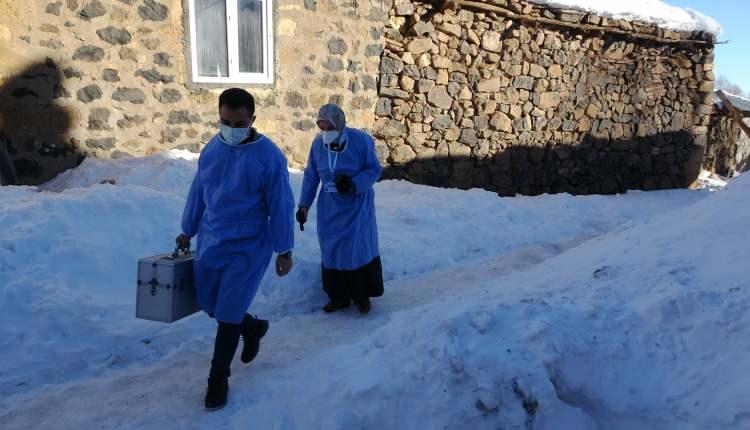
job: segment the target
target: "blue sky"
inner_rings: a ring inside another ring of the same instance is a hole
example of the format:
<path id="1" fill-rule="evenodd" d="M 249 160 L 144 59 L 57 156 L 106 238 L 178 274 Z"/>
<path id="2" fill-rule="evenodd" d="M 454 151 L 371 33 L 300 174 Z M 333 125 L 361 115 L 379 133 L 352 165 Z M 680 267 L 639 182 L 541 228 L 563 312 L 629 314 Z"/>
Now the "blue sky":
<path id="1" fill-rule="evenodd" d="M 746 0 L 663 0 L 667 3 L 676 6 L 689 7 L 713 18 L 720 22 L 724 29 L 724 34 L 718 38 L 722 41 L 730 40 L 730 44 L 722 45 L 717 45 L 715 65 L 716 65 L 717 78 L 722 75 L 743 88 L 746 93 L 750 91 L 750 1 Z"/>

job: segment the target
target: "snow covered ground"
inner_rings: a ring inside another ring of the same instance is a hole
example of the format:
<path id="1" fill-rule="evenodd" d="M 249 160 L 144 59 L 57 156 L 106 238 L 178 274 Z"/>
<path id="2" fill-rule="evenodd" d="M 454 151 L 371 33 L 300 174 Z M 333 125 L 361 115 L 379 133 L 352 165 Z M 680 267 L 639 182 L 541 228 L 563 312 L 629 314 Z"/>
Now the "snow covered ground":
<path id="1" fill-rule="evenodd" d="M 134 319 L 136 259 L 170 250 L 195 163 L 176 151 L 149 158 L 106 162 L 93 160 L 41 187 L 0 187 L 0 426 L 4 429 L 86 428 L 435 429 L 733 429 L 750 428 L 750 284 L 747 271 L 750 176 L 740 176 L 724 189 L 707 179 L 710 189 L 628 193 L 622 196 L 553 196 L 502 198 L 484 191 L 441 190 L 390 180 L 377 185 L 377 204 L 387 292 L 367 318 L 351 312 L 324 316 L 318 309 L 326 302 L 319 283 L 319 261 L 314 222 L 297 238 L 294 273 L 282 280 L 269 273 L 250 311 L 272 321 L 257 361 L 246 367 L 235 361 L 228 408 L 214 414 L 203 411 L 202 405 L 215 325 L 201 314 L 170 325 Z M 302 176 L 292 174 L 293 186 L 298 193 Z"/>
<path id="2" fill-rule="evenodd" d="M 530 0 L 535 3 L 563 9 L 571 9 L 594 13 L 601 16 L 612 18 L 652 23 L 665 28 L 681 31 L 703 31 L 718 36 L 722 34 L 723 30 L 721 26 L 716 20 L 693 9 L 672 6 L 661 0 L 631 0 L 627 1 L 617 0 Z"/>

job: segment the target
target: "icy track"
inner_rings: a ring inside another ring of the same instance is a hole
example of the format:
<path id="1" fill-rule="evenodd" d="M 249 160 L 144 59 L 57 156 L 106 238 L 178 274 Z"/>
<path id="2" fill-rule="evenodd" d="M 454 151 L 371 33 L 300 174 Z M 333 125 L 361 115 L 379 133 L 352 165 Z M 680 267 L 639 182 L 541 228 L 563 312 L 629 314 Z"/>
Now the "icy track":
<path id="1" fill-rule="evenodd" d="M 200 313 L 170 326 L 134 319 L 136 259 L 169 250 L 177 232 L 183 201 L 196 164 L 177 152 L 148 158 L 105 162 L 92 160 L 40 188 L 0 187 L 0 429 L 183 429 L 228 428 L 247 429 L 750 429 L 750 286 L 748 282 L 750 177 L 742 176 L 720 190 L 636 192 L 621 196 L 502 198 L 484 191 L 443 190 L 390 181 L 377 184 L 377 204 L 387 291 L 366 318 L 353 311 L 324 316 L 318 309 L 326 302 L 319 284 L 319 255 L 313 222 L 297 239 L 294 274 L 282 280 L 269 273 L 250 311 L 272 321 L 257 360 L 247 367 L 235 360 L 228 408 L 216 413 L 204 412 L 202 405 L 215 325 Z M 298 192 L 302 176 L 292 173 L 293 186 Z M 116 185 L 99 183 L 114 178 Z"/>

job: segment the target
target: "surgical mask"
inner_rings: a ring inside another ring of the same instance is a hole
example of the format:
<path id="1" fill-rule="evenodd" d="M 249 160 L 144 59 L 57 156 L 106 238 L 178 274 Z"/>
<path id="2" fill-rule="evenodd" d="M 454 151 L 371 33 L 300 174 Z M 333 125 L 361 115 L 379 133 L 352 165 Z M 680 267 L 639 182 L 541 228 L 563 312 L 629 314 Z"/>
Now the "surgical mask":
<path id="1" fill-rule="evenodd" d="M 249 131 L 251 127 L 241 128 L 233 128 L 221 123 L 220 128 L 220 134 L 223 139 L 225 143 L 231 146 L 236 146 L 240 144 L 248 137 Z"/>
<path id="2" fill-rule="evenodd" d="M 339 138 L 340 134 L 339 131 L 334 130 L 332 131 L 323 131 L 322 130 L 321 135 L 323 142 L 327 145 L 335 141 Z"/>

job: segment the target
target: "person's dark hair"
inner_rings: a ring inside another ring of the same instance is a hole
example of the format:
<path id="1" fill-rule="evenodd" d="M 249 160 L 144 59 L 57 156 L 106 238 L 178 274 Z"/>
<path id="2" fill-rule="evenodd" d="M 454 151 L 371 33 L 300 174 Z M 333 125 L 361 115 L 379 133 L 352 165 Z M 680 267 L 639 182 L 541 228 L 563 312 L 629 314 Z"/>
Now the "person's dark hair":
<path id="1" fill-rule="evenodd" d="M 232 109 L 240 109 L 246 107 L 251 116 L 254 116 L 255 106 L 255 102 L 253 97 L 250 93 L 243 89 L 237 88 L 231 88 L 223 91 L 219 98 L 219 108 L 226 106 Z"/>

